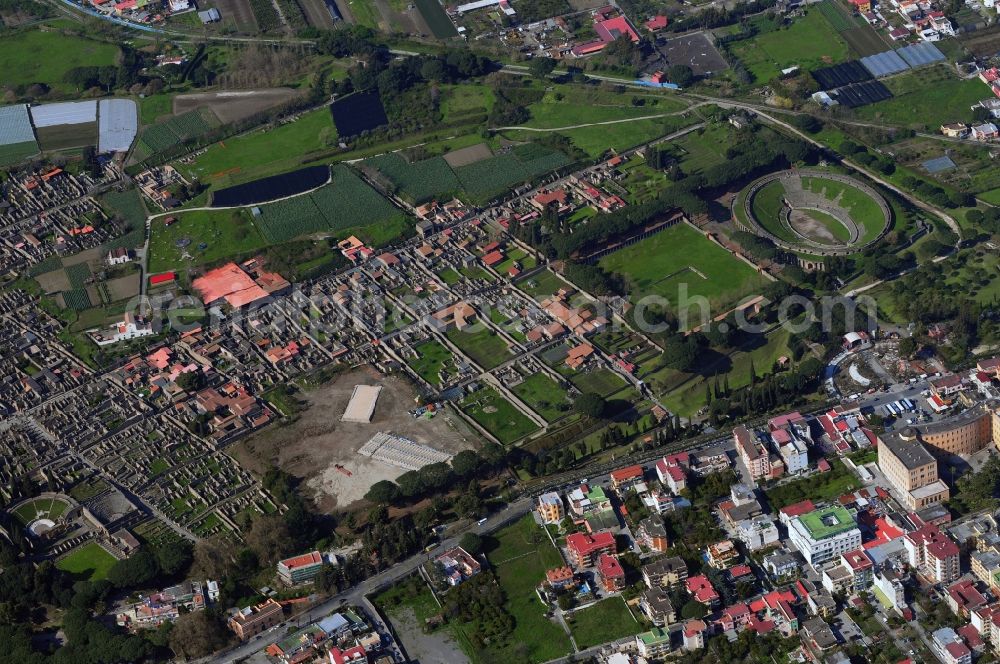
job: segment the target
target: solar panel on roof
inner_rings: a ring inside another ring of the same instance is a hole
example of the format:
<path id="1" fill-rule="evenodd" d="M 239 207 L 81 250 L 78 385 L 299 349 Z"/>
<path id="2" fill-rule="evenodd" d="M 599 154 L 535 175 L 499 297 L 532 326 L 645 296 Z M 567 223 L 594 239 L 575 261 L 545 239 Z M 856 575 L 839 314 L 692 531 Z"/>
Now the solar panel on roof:
<path id="1" fill-rule="evenodd" d="M 865 57 L 860 60 L 861 64 L 876 78 L 880 78 L 906 70 L 910 66 L 894 51 L 886 51 L 881 53 Z"/>

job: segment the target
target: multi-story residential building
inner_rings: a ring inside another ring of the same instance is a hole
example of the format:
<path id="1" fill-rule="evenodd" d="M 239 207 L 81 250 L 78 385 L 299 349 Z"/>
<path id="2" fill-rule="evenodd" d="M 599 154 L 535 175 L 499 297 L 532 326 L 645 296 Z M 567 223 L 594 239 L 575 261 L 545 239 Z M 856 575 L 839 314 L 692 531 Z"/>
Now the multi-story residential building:
<path id="1" fill-rule="evenodd" d="M 878 466 L 888 480 L 902 497 L 907 507 L 912 510 L 919 510 L 946 501 L 950 494 L 947 486 L 939 479 L 937 461 L 924 445 L 915 430 L 909 427 L 898 434 L 886 434 L 879 439 L 878 452 Z"/>
<path id="2" fill-rule="evenodd" d="M 645 590 L 641 596 L 639 605 L 641 610 L 653 624 L 658 627 L 663 627 L 672 624 L 676 619 L 675 611 L 669 598 L 669 594 L 665 588 L 657 587 Z"/>
<path id="3" fill-rule="evenodd" d="M 613 555 L 617 553 L 615 538 L 610 531 L 599 531 L 592 534 L 573 533 L 566 537 L 567 548 L 570 558 L 570 562 L 577 567 L 594 566 L 601 554 L 608 554 Z"/>
<path id="4" fill-rule="evenodd" d="M 759 515 L 749 519 L 740 521 L 736 525 L 736 536 L 753 552 L 776 544 L 780 538 L 778 530 L 773 520 L 767 515 Z"/>
<path id="5" fill-rule="evenodd" d="M 281 605 L 271 597 L 263 603 L 242 609 L 230 618 L 228 622 L 229 627 L 241 641 L 246 641 L 280 623 L 284 617 Z"/>
<path id="6" fill-rule="evenodd" d="M 987 599 L 975 586 L 971 580 L 964 579 L 953 584 L 947 588 L 946 601 L 950 609 L 960 618 L 969 618 L 971 613 L 987 605 Z"/>
<path id="7" fill-rule="evenodd" d="M 636 647 L 639 654 L 646 659 L 656 660 L 661 659 L 672 651 L 670 632 L 658 627 L 656 627 L 649 631 L 636 635 Z"/>
<path id="8" fill-rule="evenodd" d="M 560 523 L 563 519 L 565 515 L 563 503 L 561 496 L 556 492 L 548 492 L 538 496 L 537 510 L 542 521 L 547 524 L 553 524 Z"/>
<path id="9" fill-rule="evenodd" d="M 811 436 L 804 417 L 799 412 L 792 412 L 769 420 L 768 425 L 773 445 L 783 460 L 786 473 L 797 474 L 805 471 L 808 467 L 808 445 L 811 441 Z"/>
<path id="10" fill-rule="evenodd" d="M 698 575 L 693 577 L 689 577 L 685 583 L 685 587 L 694 600 L 711 608 L 718 604 L 720 598 L 719 594 L 709 580 L 706 575 Z"/>
<path id="11" fill-rule="evenodd" d="M 874 569 L 874 564 L 871 558 L 861 549 L 847 552 L 841 555 L 841 565 L 850 572 L 851 580 L 851 584 L 853 592 L 860 592 L 867 589 L 872 585 Z"/>
<path id="12" fill-rule="evenodd" d="M 461 547 L 455 547 L 438 556 L 435 561 L 449 585 L 456 586 L 481 572 L 481 565 L 478 560 Z"/>
<path id="13" fill-rule="evenodd" d="M 601 486 L 590 487 L 588 484 L 582 484 L 567 495 L 571 513 L 578 516 L 584 516 L 592 512 L 599 512 L 611 509 L 611 503 Z"/>
<path id="14" fill-rule="evenodd" d="M 623 568 L 617 558 L 606 553 L 602 553 L 599 557 L 597 563 L 599 581 L 604 591 L 609 593 L 621 591 L 625 586 L 625 582 L 626 576 Z"/>
<path id="15" fill-rule="evenodd" d="M 770 477 L 772 472 L 768 451 L 751 430 L 742 425 L 734 428 L 733 433 L 737 452 L 753 480 Z"/>
<path id="16" fill-rule="evenodd" d="M 950 583 L 960 576 L 959 559 L 959 548 L 951 539 L 936 526 L 927 524 L 916 530 L 906 534 L 903 540 L 904 549 L 906 550 L 909 564 L 935 583 Z"/>
<path id="17" fill-rule="evenodd" d="M 1000 593 L 1000 554 L 992 550 L 985 551 L 973 551 L 970 555 L 970 560 L 971 570 L 978 580 L 985 584 L 995 595 Z"/>
<path id="18" fill-rule="evenodd" d="M 905 589 L 897 575 L 889 569 L 883 569 L 873 576 L 873 582 L 872 589 L 881 601 L 893 607 L 897 612 L 901 613 L 906 606 L 905 595 Z"/>
<path id="19" fill-rule="evenodd" d="M 308 553 L 279 561 L 277 565 L 277 570 L 279 578 L 288 585 L 295 585 L 312 580 L 320 571 L 324 563 L 322 555 L 316 550 Z"/>
<path id="20" fill-rule="evenodd" d="M 735 562 L 739 557 L 739 552 L 735 545 L 732 541 L 727 539 L 710 545 L 707 549 L 707 560 L 710 565 L 719 569 L 725 569 Z"/>
<path id="21" fill-rule="evenodd" d="M 669 545 L 666 528 L 662 518 L 657 515 L 653 515 L 639 522 L 637 531 L 637 538 L 640 544 L 653 551 L 662 553 L 666 552 Z"/>
<path id="22" fill-rule="evenodd" d="M 612 471 L 610 474 L 612 486 L 616 491 L 622 491 L 629 488 L 642 481 L 644 476 L 644 471 L 642 465 L 634 465 Z"/>
<path id="23" fill-rule="evenodd" d="M 575 576 L 573 570 L 568 566 L 560 566 L 546 571 L 546 581 L 553 589 L 560 589 L 570 587 L 576 585 Z"/>
<path id="24" fill-rule="evenodd" d="M 932 633 L 932 643 L 935 653 L 944 664 L 972 664 L 972 653 L 959 635 L 951 627 L 942 627 Z"/>
<path id="25" fill-rule="evenodd" d="M 671 588 L 678 586 L 684 583 L 688 577 L 688 570 L 686 562 L 680 557 L 675 556 L 660 559 L 642 566 L 642 574 L 645 584 L 650 588 L 658 587 Z"/>
<path id="26" fill-rule="evenodd" d="M 922 441 L 936 455 L 941 456 L 951 454 L 964 456 L 973 454 L 993 443 L 994 416 L 990 408 L 980 403 L 955 415 L 928 423 L 914 425 L 912 428 L 916 431 Z"/>
<path id="27" fill-rule="evenodd" d="M 686 452 L 676 454 L 664 457 L 655 463 L 655 468 L 656 474 L 662 485 L 670 490 L 675 496 L 686 488 L 686 481 L 687 473 L 690 467 L 690 455 Z"/>
<path id="28" fill-rule="evenodd" d="M 683 628 L 683 647 L 685 651 L 692 651 L 699 650 L 704 648 L 704 635 L 707 630 L 707 626 L 704 621 L 697 619 L 693 619 L 684 623 Z"/>
<path id="29" fill-rule="evenodd" d="M 839 505 L 833 505 L 804 514 L 792 520 L 789 529 L 789 543 L 798 550 L 809 564 L 815 566 L 834 559 L 846 552 L 861 547 L 861 534 L 851 513 L 845 508 Z"/>

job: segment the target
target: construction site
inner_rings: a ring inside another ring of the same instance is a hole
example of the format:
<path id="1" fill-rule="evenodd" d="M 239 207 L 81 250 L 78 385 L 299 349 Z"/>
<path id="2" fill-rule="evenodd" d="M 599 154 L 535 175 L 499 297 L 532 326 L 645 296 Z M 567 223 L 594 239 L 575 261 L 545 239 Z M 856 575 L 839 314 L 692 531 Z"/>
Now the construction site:
<path id="1" fill-rule="evenodd" d="M 372 484 L 381 480 L 394 480 L 405 472 L 433 462 L 446 461 L 458 451 L 479 448 L 481 438 L 449 409 L 415 415 L 417 392 L 406 379 L 396 376 L 385 376 L 367 368 L 345 373 L 325 384 L 302 395 L 308 405 L 292 424 L 267 430 L 242 441 L 234 447 L 233 454 L 252 471 L 261 474 L 273 465 L 303 480 L 303 493 L 311 497 L 319 510 L 326 512 L 345 507 L 362 498 Z M 342 416 L 353 409 L 349 407 L 352 397 L 365 392 L 372 398 L 363 405 L 360 421 L 341 421 Z M 370 421 L 365 421 L 370 407 Z"/>

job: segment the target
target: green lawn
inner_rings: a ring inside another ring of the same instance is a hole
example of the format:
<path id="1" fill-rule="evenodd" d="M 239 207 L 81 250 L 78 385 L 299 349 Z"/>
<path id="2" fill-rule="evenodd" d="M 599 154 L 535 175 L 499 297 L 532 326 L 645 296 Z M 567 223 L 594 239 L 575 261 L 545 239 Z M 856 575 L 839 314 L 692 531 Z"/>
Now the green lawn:
<path id="1" fill-rule="evenodd" d="M 518 397 L 545 419 L 550 422 L 557 420 L 571 412 L 571 404 L 565 391 L 560 385 L 545 373 L 535 373 L 528 377 L 521 383 L 511 389 Z"/>
<path id="2" fill-rule="evenodd" d="M 264 248 L 269 244 L 253 224 L 245 210 L 198 210 L 176 213 L 177 221 L 169 226 L 165 226 L 163 216 L 152 221 L 150 248 L 149 271 L 155 273 L 200 265 L 238 254 Z M 177 245 L 188 238 L 191 242 L 184 247 Z M 191 258 L 183 258 L 186 252 Z"/>
<path id="3" fill-rule="evenodd" d="M 305 156 L 335 145 L 337 136 L 329 111 L 324 107 L 303 115 L 293 122 L 283 124 L 273 129 L 260 130 L 223 141 L 211 146 L 192 163 L 178 165 L 187 176 L 199 178 L 216 189 L 279 173 L 293 170 L 301 165 Z"/>
<path id="4" fill-rule="evenodd" d="M 105 579 L 109 570 L 117 561 L 112 555 L 95 542 L 91 542 L 74 550 L 65 557 L 56 562 L 56 567 L 71 574 L 78 575 L 93 581 Z"/>
<path id="5" fill-rule="evenodd" d="M 725 151 L 731 139 L 731 126 L 725 123 L 712 123 L 703 128 L 693 131 L 678 139 L 669 143 L 670 150 L 679 158 L 682 171 L 689 174 L 699 173 L 707 168 L 726 162 Z"/>
<path id="6" fill-rule="evenodd" d="M 802 181 L 803 186 L 811 192 L 822 194 L 825 198 L 832 201 L 836 200 L 838 205 L 848 211 L 853 221 L 863 227 L 865 231 L 860 235 L 859 243 L 864 244 L 874 239 L 881 231 L 885 224 L 884 216 L 877 202 L 864 192 L 854 187 L 827 179 L 822 178 L 804 177 Z M 838 222 L 833 225 L 839 227 L 845 240 L 847 236 L 846 229 Z"/>
<path id="7" fill-rule="evenodd" d="M 500 647 L 488 647 L 486 661 L 517 661 L 542 662 L 567 655 L 571 650 L 568 637 L 559 625 L 544 616 L 545 609 L 535 593 L 535 587 L 542 582 L 546 570 L 565 564 L 559 551 L 554 547 L 530 515 L 495 534 L 496 547 L 487 551 L 487 556 L 506 595 L 505 609 L 515 617 L 516 624 L 513 635 Z"/>
<path id="8" fill-rule="evenodd" d="M 484 327 L 478 331 L 472 332 L 452 329 L 447 332 L 447 338 L 474 361 L 485 369 L 489 371 L 512 357 L 506 341 L 492 330 Z"/>
<path id="9" fill-rule="evenodd" d="M 453 268 L 449 267 L 438 272 L 437 275 L 446 285 L 453 285 L 462 280 L 462 275 Z"/>
<path id="10" fill-rule="evenodd" d="M 705 298 L 713 314 L 721 313 L 744 297 L 758 293 L 766 282 L 752 267 L 709 240 L 689 225 L 680 223 L 639 242 L 602 258 L 598 264 L 607 271 L 621 274 L 629 278 L 632 302 L 636 303 L 644 297 L 654 295 L 665 299 L 674 307 L 678 306 L 681 295 L 685 295 L 689 302 L 694 298 Z M 694 307 L 697 316 L 697 303 L 691 301 L 687 313 Z"/>
<path id="11" fill-rule="evenodd" d="M 753 75 L 757 84 L 763 84 L 779 76 L 782 69 L 793 66 L 798 66 L 805 71 L 845 61 L 850 57 L 849 47 L 819 9 L 808 9 L 805 16 L 794 19 L 790 26 L 771 32 L 766 32 L 748 40 L 738 41 L 731 46 L 734 54 Z"/>
<path id="12" fill-rule="evenodd" d="M 418 354 L 418 357 L 408 359 L 407 364 L 422 378 L 432 385 L 440 385 L 438 375 L 443 367 L 452 363 L 453 359 L 450 351 L 443 345 L 435 340 L 430 340 L 414 347 L 414 351 Z"/>
<path id="13" fill-rule="evenodd" d="M 0 69 L 3 85 L 13 87 L 30 85 L 34 83 L 44 83 L 56 90 L 67 92 L 80 92 L 64 80 L 66 73 L 76 67 L 113 66 L 119 53 L 118 47 L 112 44 L 63 34 L 57 31 L 44 32 L 38 29 L 30 29 L 21 32 L 8 31 L 0 41 Z"/>
<path id="14" fill-rule="evenodd" d="M 817 502 L 824 501 L 834 501 L 840 496 L 859 487 L 861 482 L 840 460 L 834 459 L 831 463 L 831 470 L 825 473 L 817 473 L 809 477 L 785 483 L 763 491 L 773 509 L 778 509 L 808 498 Z"/>
<path id="15" fill-rule="evenodd" d="M 173 96 L 168 94 L 156 94 L 140 99 L 139 102 L 140 122 L 144 125 L 155 123 L 161 116 L 173 115 Z"/>
<path id="16" fill-rule="evenodd" d="M 636 621 L 621 597 L 611 597 L 586 608 L 572 613 L 568 621 L 578 648 L 583 649 L 637 634 L 647 628 L 644 624 Z"/>
<path id="17" fill-rule="evenodd" d="M 625 379 L 610 369 L 601 368 L 584 372 L 577 372 L 566 367 L 565 374 L 578 390 L 584 393 L 591 392 L 606 396 L 615 393 L 627 385 Z"/>
<path id="18" fill-rule="evenodd" d="M 685 110 L 687 106 L 684 102 L 655 94 L 632 93 L 628 94 L 619 94 L 603 90 L 583 89 L 571 86 L 554 86 L 552 90 L 547 91 L 542 100 L 527 107 L 532 117 L 524 126 L 540 128 L 556 128 L 588 123 L 643 117 Z M 634 105 L 632 99 L 642 101 L 642 105 Z"/>
<path id="19" fill-rule="evenodd" d="M 860 118 L 937 132 L 941 124 L 959 121 L 967 122 L 971 120 L 970 106 L 989 96 L 989 88 L 977 78 L 966 80 L 958 79 L 951 68 L 944 64 L 905 73 L 887 79 L 885 83 L 895 97 L 878 103 L 856 109 L 854 113 Z"/>
<path id="20" fill-rule="evenodd" d="M 534 423 L 494 389 L 490 387 L 485 387 L 466 396 L 460 404 L 464 411 L 503 444 L 510 444 L 531 433 L 538 429 Z"/>
<path id="21" fill-rule="evenodd" d="M 564 282 L 552 272 L 546 268 L 534 274 L 529 277 L 516 282 L 516 286 L 539 302 L 554 294 L 563 288 L 569 288 Z"/>

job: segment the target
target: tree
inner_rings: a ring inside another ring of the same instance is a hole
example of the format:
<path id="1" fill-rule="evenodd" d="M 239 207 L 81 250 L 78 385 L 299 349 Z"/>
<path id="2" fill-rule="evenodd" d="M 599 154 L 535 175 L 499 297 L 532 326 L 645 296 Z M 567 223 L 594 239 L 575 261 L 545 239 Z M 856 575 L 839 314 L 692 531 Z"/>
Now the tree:
<path id="1" fill-rule="evenodd" d="M 456 475 L 462 478 L 468 478 L 476 475 L 479 469 L 481 462 L 479 455 L 473 450 L 462 450 L 451 459 L 451 466 Z"/>
<path id="2" fill-rule="evenodd" d="M 695 79 L 692 69 L 688 65 L 672 65 L 667 69 L 666 73 L 670 81 L 683 88 L 691 85 Z"/>
<path id="3" fill-rule="evenodd" d="M 533 77 L 540 78 L 545 78 L 552 73 L 555 68 L 556 64 L 553 59 L 545 57 L 535 57 L 529 63 L 528 68 Z"/>
<path id="4" fill-rule="evenodd" d="M 681 607 L 681 616 L 685 619 L 701 619 L 706 615 L 707 611 L 705 605 L 694 600 L 690 600 Z"/>
<path id="5" fill-rule="evenodd" d="M 365 495 L 366 500 L 379 504 L 386 505 L 390 504 L 399 496 L 399 489 L 394 483 L 388 480 L 381 480 L 372 485 Z"/>
<path id="6" fill-rule="evenodd" d="M 472 555 L 477 555 L 482 551 L 483 545 L 482 539 L 477 533 L 467 532 L 460 539 L 459 546 Z"/>
<path id="7" fill-rule="evenodd" d="M 693 335 L 688 337 L 681 335 L 676 335 L 668 339 L 664 346 L 663 357 L 664 363 L 669 367 L 681 371 L 690 371 L 694 367 L 697 360 L 699 350 L 696 340 Z"/>
<path id="8" fill-rule="evenodd" d="M 908 337 L 900 339 L 898 349 L 900 356 L 908 358 L 913 356 L 917 349 L 917 341 L 912 337 Z"/>
<path id="9" fill-rule="evenodd" d="M 292 534 L 282 516 L 276 515 L 260 515 L 255 518 L 250 530 L 246 532 L 245 537 L 246 544 L 257 556 L 261 565 L 271 567 L 287 554 L 291 553 L 290 549 L 295 546 Z"/>
<path id="10" fill-rule="evenodd" d="M 229 633 L 218 617 L 208 609 L 182 615 L 176 620 L 169 639 L 169 645 L 177 657 L 189 659 L 206 656 L 225 647 L 229 640 Z"/>
<path id="11" fill-rule="evenodd" d="M 156 557 L 151 551 L 141 550 L 131 556 L 115 563 L 108 572 L 107 579 L 117 588 L 132 588 L 139 587 L 155 578 L 159 572 L 159 568 Z"/>
<path id="12" fill-rule="evenodd" d="M 190 542 L 186 541 L 181 541 L 173 544 L 160 546 L 155 549 L 155 554 L 160 571 L 165 575 L 172 576 L 177 574 L 186 569 L 192 563 L 192 546 Z"/>
<path id="13" fill-rule="evenodd" d="M 589 417 L 599 419 L 603 417 L 607 409 L 607 403 L 604 397 L 596 393 L 588 392 L 580 395 L 574 402 L 574 407 L 577 411 Z"/>

